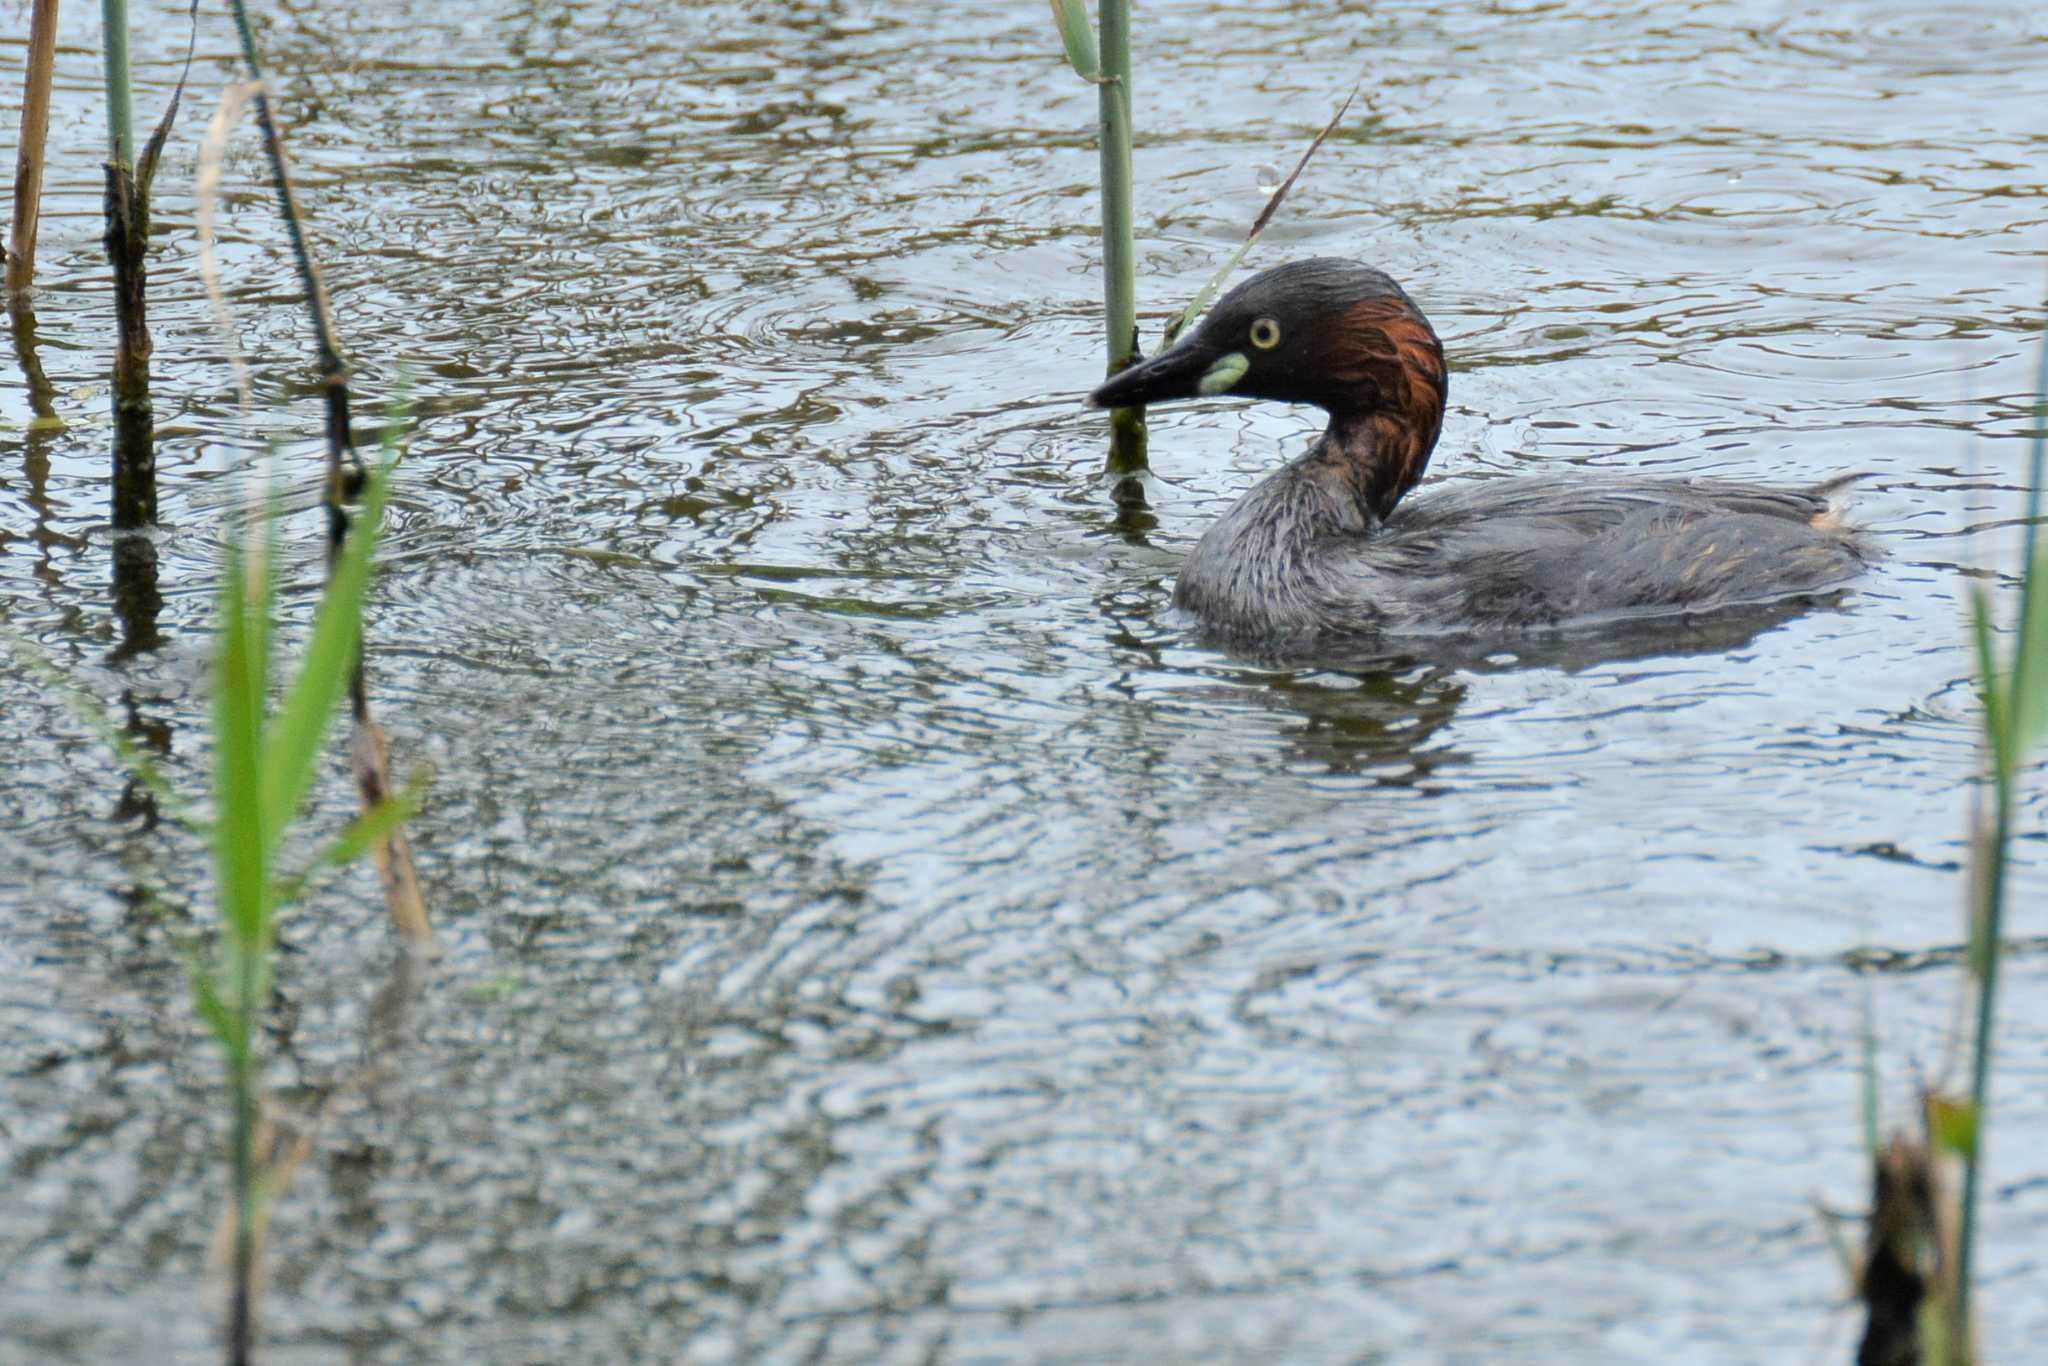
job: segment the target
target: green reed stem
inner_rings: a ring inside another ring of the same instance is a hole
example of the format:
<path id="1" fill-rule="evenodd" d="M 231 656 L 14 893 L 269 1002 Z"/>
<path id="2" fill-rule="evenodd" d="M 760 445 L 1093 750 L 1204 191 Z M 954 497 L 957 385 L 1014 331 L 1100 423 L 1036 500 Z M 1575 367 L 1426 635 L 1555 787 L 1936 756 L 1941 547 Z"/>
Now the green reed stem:
<path id="1" fill-rule="evenodd" d="M 1138 359 L 1135 293 L 1135 260 L 1133 218 L 1131 68 L 1129 0 L 1102 0 L 1099 19 L 1101 76 L 1098 82 L 1107 353 L 1107 374 L 1114 376 Z M 1142 406 L 1114 410 L 1111 415 L 1111 443 L 1105 472 L 1127 479 L 1147 469 L 1147 435 Z"/>
<path id="2" fill-rule="evenodd" d="M 2036 430 L 2031 441 L 2019 626 L 2009 687 L 2002 689 L 1996 673 L 1984 667 L 1986 741 L 1991 753 L 1995 799 L 1994 823 L 1980 906 L 1973 918 L 1971 964 L 1979 982 L 1972 1061 L 1971 1100 L 1974 1138 L 1964 1156 L 1965 1172 L 1958 1242 L 1957 1333 L 1967 1343 L 1970 1335 L 1970 1309 L 1989 1094 L 2014 793 L 2027 742 L 2040 738 L 2028 719 L 2039 714 L 2048 680 L 2038 666 L 2048 654 L 2048 641 L 2039 637 L 2046 619 L 2041 595 L 2048 592 L 2039 546 L 2044 480 L 2048 473 L 2048 337 L 2044 337 L 2036 377 Z"/>
<path id="3" fill-rule="evenodd" d="M 107 103 L 109 160 L 120 166 L 133 168 L 135 161 L 128 12 L 126 0 L 102 0 L 103 29 L 102 36 Z"/>

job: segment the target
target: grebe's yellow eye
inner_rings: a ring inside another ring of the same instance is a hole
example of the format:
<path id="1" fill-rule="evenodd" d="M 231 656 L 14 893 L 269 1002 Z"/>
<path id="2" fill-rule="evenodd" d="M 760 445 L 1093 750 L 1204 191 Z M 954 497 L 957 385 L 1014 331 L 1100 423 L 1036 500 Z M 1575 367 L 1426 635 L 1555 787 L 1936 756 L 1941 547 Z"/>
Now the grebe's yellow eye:
<path id="1" fill-rule="evenodd" d="M 1274 318 L 1262 317 L 1252 323 L 1249 334 L 1252 345 L 1263 350 L 1270 350 L 1278 345 L 1281 337 L 1280 325 Z"/>

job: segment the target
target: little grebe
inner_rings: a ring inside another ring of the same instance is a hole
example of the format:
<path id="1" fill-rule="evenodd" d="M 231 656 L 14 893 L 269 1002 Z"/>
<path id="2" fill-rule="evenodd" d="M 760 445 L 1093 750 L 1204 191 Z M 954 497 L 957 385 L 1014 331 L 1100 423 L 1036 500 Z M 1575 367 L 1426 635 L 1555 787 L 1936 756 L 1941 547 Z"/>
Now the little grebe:
<path id="1" fill-rule="evenodd" d="M 1259 484 L 1203 535 L 1182 569 L 1174 598 L 1213 638 L 1268 649 L 1315 648 L 1362 636 L 1563 627 L 1713 611 L 1829 592 L 1862 571 L 1873 553 L 1835 519 L 1826 485 L 1801 490 L 1708 479 L 1516 477 L 1455 487 L 1400 504 L 1422 476 L 1445 416 L 1446 374 L 1441 343 L 1414 303 L 1388 275 L 1343 259 L 1312 259 L 1270 269 L 1227 294 L 1189 336 L 1101 384 L 1087 399 L 1091 407 L 1117 407 L 1224 394 L 1314 404 L 1329 413 L 1328 429 L 1305 454 Z"/>

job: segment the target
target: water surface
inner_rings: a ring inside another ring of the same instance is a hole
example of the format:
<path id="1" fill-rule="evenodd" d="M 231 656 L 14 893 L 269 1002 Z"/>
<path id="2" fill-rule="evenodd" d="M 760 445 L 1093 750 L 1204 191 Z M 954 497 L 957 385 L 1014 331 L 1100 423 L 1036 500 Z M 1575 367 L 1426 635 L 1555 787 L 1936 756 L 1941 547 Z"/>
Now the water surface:
<path id="1" fill-rule="evenodd" d="M 1638 653 L 1279 669 L 1201 649 L 1168 608 L 1175 567 L 1203 528 L 1312 429 L 1306 412 L 1212 402 L 1155 414 L 1151 524 L 1119 532 L 1097 478 L 1104 429 L 1078 400 L 1100 372 L 1092 92 L 1064 69 L 1042 6 L 518 4 L 323 6 L 273 16 L 264 34 L 367 414 L 408 386 L 416 423 L 371 622 L 373 690 L 401 757 L 437 770 L 415 837 L 444 950 L 389 1077 L 344 1098 L 275 1222 L 271 1360 L 1049 1360 L 1750 1361 L 1845 1357 L 1854 1329 L 1810 1199 L 1863 1200 L 1856 1082 L 1865 1004 L 1877 1015 L 1889 1113 L 1943 1065 L 1956 994 L 1974 727 L 1962 607 L 1973 581 L 2009 608 L 2042 283 L 2048 22 L 2022 6 L 1153 3 L 1138 16 L 1141 303 L 1149 333 L 1203 282 L 1259 208 L 1261 189 L 1362 77 L 1371 107 L 1333 137 L 1253 259 L 1352 254 L 1400 278 L 1444 334 L 1455 371 L 1435 480 L 1605 468 L 1803 481 L 1869 470 L 1858 506 L 1890 557 L 1842 606 Z M 205 850 L 139 815 L 107 757 L 11 663 L 0 727 L 12 777 L 0 822 L 0 1356 L 40 1361 L 208 1359 L 215 1327 L 199 1287 L 224 1175 L 219 1062 L 188 1008 L 184 949 L 207 925 Z M 162 470 L 162 646 L 130 655 L 109 599 L 97 34 L 80 6 L 66 21 L 37 317 L 62 432 L 36 431 L 18 370 L 0 388 L 0 595 L 12 620 L 164 744 L 175 777 L 204 785 L 206 629 L 242 460 L 275 439 L 301 510 L 314 489 L 319 417 L 289 263 L 247 138 L 231 158 L 222 252 L 261 415 L 246 423 L 194 269 L 193 157 L 234 49 L 212 16 L 160 187 L 153 297 Z M 2048 1332 L 2039 1250 L 2048 1231 L 2048 962 L 2030 940 L 2013 960 L 1992 1140 L 1983 1307 L 1992 1360 L 2018 1360 Z M 284 930 L 270 1083 L 300 1113 L 361 1061 L 392 942 L 367 870 L 323 887 Z M 139 15 L 145 110 L 161 108 L 183 53 L 180 5 Z M 2018 934 L 2047 887 L 2038 783 L 2021 816 Z M 289 616 L 302 626 L 318 585 L 318 516 L 294 512 Z M 337 761 L 309 822 L 332 830 L 353 802 Z"/>

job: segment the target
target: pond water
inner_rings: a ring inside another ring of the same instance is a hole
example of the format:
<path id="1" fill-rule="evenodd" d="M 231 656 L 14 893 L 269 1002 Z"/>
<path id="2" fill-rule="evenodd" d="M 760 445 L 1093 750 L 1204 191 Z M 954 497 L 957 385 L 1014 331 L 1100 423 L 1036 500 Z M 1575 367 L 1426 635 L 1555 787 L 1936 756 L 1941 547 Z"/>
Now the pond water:
<path id="1" fill-rule="evenodd" d="M 1891 1118 L 1948 1065 L 1975 745 L 1962 605 L 1978 581 L 2009 611 L 2043 285 L 2048 10 L 1890 3 L 1147 3 L 1136 17 L 1140 295 L 1147 336 L 1205 280 L 1354 81 L 1371 105 L 1332 137 L 1250 262 L 1342 253 L 1388 269 L 1443 332 L 1455 369 L 1435 481 L 1616 469 L 1798 481 L 1869 470 L 1856 505 L 1889 557 L 1842 605 L 1644 653 L 1279 669 L 1202 649 L 1168 605 L 1177 564 L 1207 523 L 1313 431 L 1307 411 L 1216 401 L 1155 413 L 1148 523 L 1119 531 L 1099 476 L 1105 424 L 1079 402 L 1101 370 L 1092 91 L 1066 71 L 1042 3 L 542 4 L 274 6 L 263 31 L 366 417 L 406 389 L 416 421 L 370 623 L 372 691 L 399 758 L 436 772 L 415 838 L 442 949 L 387 1076 L 343 1094 L 276 1220 L 265 1333 L 270 1361 L 983 1360 L 1840 1361 L 1858 1327 L 1810 1200 L 1863 1202 L 1858 1067 L 1869 1013 Z M 220 1059 L 189 1008 L 186 956 L 210 918 L 206 850 L 167 822 L 152 828 L 102 749 L 16 663 L 0 659 L 9 786 L 0 821 L 0 1357 L 38 1361 L 210 1359 L 218 1320 L 200 1290 L 224 1181 Z M 37 430 L 19 368 L 0 387 L 0 592 L 11 620 L 162 745 L 175 780 L 204 785 L 206 631 L 245 455 L 282 442 L 295 627 L 316 595 L 318 416 L 296 286 L 249 135 L 230 158 L 222 251 L 260 416 L 245 422 L 194 265 L 193 162 L 235 49 L 212 14 L 159 189 L 153 292 L 161 472 L 162 645 L 128 653 L 109 598 L 97 18 L 67 6 L 37 319 L 62 431 Z M 2048 962 L 2037 917 L 2048 878 L 2039 782 L 2021 812 L 2016 932 L 1991 1139 L 1982 1307 L 1992 1360 L 2017 1361 L 2048 1334 Z M 307 1113 L 363 1059 L 393 950 L 373 876 L 361 869 L 325 884 L 284 929 L 268 1079 L 286 1113 Z M 137 9 L 143 111 L 162 108 L 184 50 L 182 4 Z M 308 821 L 333 830 L 354 801 L 337 757 Z"/>

